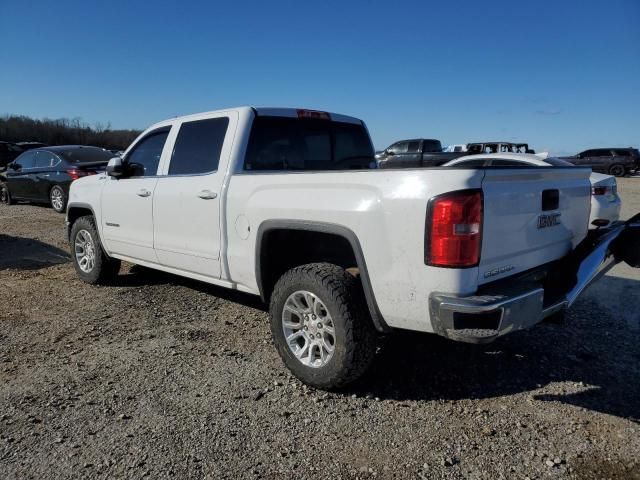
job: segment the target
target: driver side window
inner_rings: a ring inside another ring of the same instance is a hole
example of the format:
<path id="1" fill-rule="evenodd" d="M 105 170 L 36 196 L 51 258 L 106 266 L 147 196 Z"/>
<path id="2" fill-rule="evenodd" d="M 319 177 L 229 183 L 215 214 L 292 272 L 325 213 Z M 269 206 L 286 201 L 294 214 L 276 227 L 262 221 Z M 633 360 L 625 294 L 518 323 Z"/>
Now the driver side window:
<path id="1" fill-rule="evenodd" d="M 156 176 L 160 158 L 170 130 L 170 126 L 153 131 L 136 144 L 132 151 L 126 156 L 126 161 L 132 170 L 132 176 Z"/>
<path id="2" fill-rule="evenodd" d="M 397 142 L 387 149 L 391 152 L 395 154 L 406 153 L 408 149 L 408 142 Z"/>
<path id="3" fill-rule="evenodd" d="M 30 151 L 32 152 L 27 152 L 19 156 L 14 162 L 17 166 L 18 164 L 21 169 L 26 169 L 33 168 L 35 165 L 36 152 Z"/>

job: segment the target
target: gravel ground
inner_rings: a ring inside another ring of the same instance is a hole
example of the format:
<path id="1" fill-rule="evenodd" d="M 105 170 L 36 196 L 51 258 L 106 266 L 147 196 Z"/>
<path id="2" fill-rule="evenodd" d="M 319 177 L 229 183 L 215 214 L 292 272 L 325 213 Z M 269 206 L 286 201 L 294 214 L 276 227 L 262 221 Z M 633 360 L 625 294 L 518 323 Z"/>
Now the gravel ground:
<path id="1" fill-rule="evenodd" d="M 258 299 L 142 268 L 124 266 L 117 286 L 91 287 L 79 282 L 70 263 L 63 233 L 63 217 L 47 208 L 32 205 L 0 206 L 0 478 L 167 478 L 489 478 L 605 478 L 640 479 L 640 288 L 640 271 L 619 264 L 576 304 L 565 325 L 543 324 L 482 347 L 452 343 L 430 335 L 395 334 L 384 340 L 371 374 L 346 392 L 329 394 L 307 388 L 287 374 L 271 343 L 267 316 Z M 624 218 L 640 210 L 640 178 L 620 180 Z"/>

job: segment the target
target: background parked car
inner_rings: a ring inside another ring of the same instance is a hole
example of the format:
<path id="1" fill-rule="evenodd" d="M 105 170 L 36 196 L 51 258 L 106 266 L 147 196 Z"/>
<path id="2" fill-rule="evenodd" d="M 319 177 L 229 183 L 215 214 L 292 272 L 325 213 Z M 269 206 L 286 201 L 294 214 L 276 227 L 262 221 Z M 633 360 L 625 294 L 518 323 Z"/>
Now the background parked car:
<path id="1" fill-rule="evenodd" d="M 619 220 L 621 205 L 621 200 L 617 192 L 617 182 L 613 176 L 592 172 L 590 176 L 591 186 L 591 211 L 589 223 L 592 228 L 606 226 L 611 223 Z M 576 166 L 560 158 L 549 157 L 542 159 L 536 154 L 514 154 L 510 153 L 504 154 L 496 154 L 487 154 L 471 155 L 449 162 L 443 166 L 478 167 L 507 167 L 534 166 L 547 167 L 551 166 L 564 167 L 572 167 Z"/>
<path id="2" fill-rule="evenodd" d="M 569 157 L 559 157 L 575 165 L 591 167 L 593 171 L 605 173 L 619 177 L 621 177 L 633 171 L 640 169 L 640 153 L 637 149 L 629 147 L 630 148 L 608 148 L 590 149 Z"/>
<path id="3" fill-rule="evenodd" d="M 443 152 L 442 146 L 440 141 L 435 139 L 413 139 L 399 141 L 389 146 L 383 151 L 375 155 L 379 168 L 413 168 L 438 166 L 466 154 L 463 152 Z"/>
<path id="4" fill-rule="evenodd" d="M 21 154 L 9 165 L 4 175 L 5 179 L 3 190 L 0 194 L 4 197 L 5 204 L 20 200 L 48 203 L 58 212 L 65 212 L 71 182 L 81 177 L 95 174 L 105 168 L 109 160 L 113 155 L 108 151 L 101 148 L 88 146 L 56 146 L 30 150 Z"/>
<path id="5" fill-rule="evenodd" d="M 4 169 L 10 163 L 24 151 L 20 147 L 12 143 L 8 142 L 0 141 L 0 170 Z"/>

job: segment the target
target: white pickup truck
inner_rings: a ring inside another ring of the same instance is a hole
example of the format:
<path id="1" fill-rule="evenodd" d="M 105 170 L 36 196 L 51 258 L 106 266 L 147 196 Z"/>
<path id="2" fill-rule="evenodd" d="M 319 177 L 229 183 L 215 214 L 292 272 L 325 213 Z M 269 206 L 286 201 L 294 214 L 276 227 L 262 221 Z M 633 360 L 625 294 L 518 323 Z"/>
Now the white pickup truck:
<path id="1" fill-rule="evenodd" d="M 637 265 L 637 223 L 618 224 L 587 236 L 590 202 L 589 169 L 573 167 L 448 168 L 377 170 L 370 136 L 363 122 L 352 117 L 308 110 L 241 107 L 171 119 L 151 126 L 120 157 L 110 160 L 106 173 L 77 180 L 71 186 L 66 219 L 73 260 L 79 277 L 87 283 L 113 282 L 122 260 L 260 296 L 270 305 L 271 328 L 275 344 L 286 366 L 302 381 L 320 388 L 338 388 L 360 377 L 373 360 L 377 334 L 403 329 L 434 333 L 454 340 L 480 343 L 530 326 L 570 306 L 589 283 L 620 259 Z"/>

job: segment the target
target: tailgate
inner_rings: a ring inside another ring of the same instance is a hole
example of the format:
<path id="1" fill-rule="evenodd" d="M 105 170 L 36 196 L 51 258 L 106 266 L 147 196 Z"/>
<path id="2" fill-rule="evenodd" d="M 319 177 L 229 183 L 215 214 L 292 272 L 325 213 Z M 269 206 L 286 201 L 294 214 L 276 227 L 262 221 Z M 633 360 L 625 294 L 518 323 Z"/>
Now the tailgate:
<path id="1" fill-rule="evenodd" d="M 589 177 L 590 169 L 567 167 L 535 167 L 524 169 L 487 169 L 483 180 L 484 210 L 482 245 L 479 269 L 479 285 L 534 268 L 562 257 L 575 247 L 585 236 L 587 232 L 590 212 L 591 192 Z"/>

